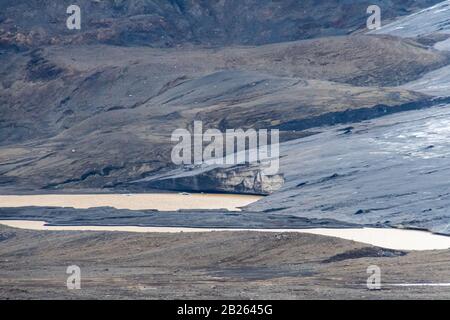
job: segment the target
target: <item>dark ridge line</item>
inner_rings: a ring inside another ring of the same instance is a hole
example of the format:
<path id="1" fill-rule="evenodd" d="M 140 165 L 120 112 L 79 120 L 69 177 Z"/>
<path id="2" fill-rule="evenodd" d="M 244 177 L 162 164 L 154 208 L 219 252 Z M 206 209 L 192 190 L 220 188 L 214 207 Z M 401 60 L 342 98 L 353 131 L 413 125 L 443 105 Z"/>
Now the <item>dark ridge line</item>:
<path id="1" fill-rule="evenodd" d="M 306 119 L 296 120 L 290 121 L 283 124 L 271 127 L 272 128 L 282 130 L 298 130 L 300 131 L 308 129 L 339 124 L 354 123 L 379 118 L 383 116 L 401 112 L 424 109 L 439 105 L 440 104 L 450 103 L 450 97 L 433 97 L 428 99 L 410 102 L 394 106 L 391 106 L 380 104 L 368 108 L 352 109 L 348 109 L 342 112 L 333 112 L 324 114 L 319 116 Z"/>

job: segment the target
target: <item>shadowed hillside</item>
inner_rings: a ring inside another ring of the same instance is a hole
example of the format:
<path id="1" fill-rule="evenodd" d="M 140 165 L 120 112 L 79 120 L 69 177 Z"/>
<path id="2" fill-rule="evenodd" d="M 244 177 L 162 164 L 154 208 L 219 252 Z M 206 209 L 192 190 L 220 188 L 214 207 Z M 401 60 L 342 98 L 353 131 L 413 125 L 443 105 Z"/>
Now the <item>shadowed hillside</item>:
<path id="1" fill-rule="evenodd" d="M 179 44 L 209 45 L 220 46 L 234 44 L 264 44 L 327 36 L 344 35 L 365 27 L 367 17 L 366 10 L 369 5 L 378 4 L 383 10 L 383 19 L 390 19 L 407 14 L 439 2 L 435 0 L 359 0 L 355 1 L 339 0 L 309 0 L 305 1 L 289 0 L 109 0 L 76 0 L 82 11 L 82 28 L 80 32 L 67 30 L 65 26 L 66 8 L 74 1 L 34 0 L 5 0 L 0 3 L 0 45 L 19 48 L 26 48 L 39 45 L 60 44 L 109 44 L 129 46 L 140 45 L 159 47 L 173 46 Z"/>
<path id="2" fill-rule="evenodd" d="M 412 41 L 383 36 L 346 36 L 268 45 L 257 47 L 233 47 L 217 50 L 197 48 L 185 49 L 127 48 L 112 46 L 53 46 L 21 53 L 7 52 L 1 58 L 5 63 L 0 65 L 1 85 L 0 89 L 1 181 L 3 186 L 20 185 L 30 188 L 111 187 L 151 175 L 170 165 L 170 135 L 173 130 L 186 127 L 196 120 L 203 120 L 206 127 L 231 128 L 281 128 L 292 138 L 304 136 L 302 132 L 292 136 L 291 129 L 302 130 L 346 121 L 359 120 L 370 115 L 342 118 L 333 115 L 353 110 L 370 108 L 381 105 L 402 109 L 404 104 L 413 103 L 419 108 L 431 97 L 402 89 L 382 87 L 414 80 L 427 71 L 441 67 L 450 60 L 447 54 L 429 49 Z"/>
<path id="3" fill-rule="evenodd" d="M 78 1 L 82 11 L 83 30 L 70 32 L 65 26 L 67 3 L 51 1 L 3 1 L 0 5 L 0 60 L 0 188 L 11 189 L 116 188 L 136 180 L 150 177 L 172 168 L 170 135 L 176 128 L 187 128 L 195 120 L 202 120 L 209 128 L 278 128 L 283 141 L 315 134 L 323 126 L 362 120 L 407 109 L 416 109 L 433 105 L 433 97 L 393 86 L 405 84 L 448 64 L 449 54 L 411 40 L 389 36 L 345 35 L 363 26 L 367 17 L 365 1 L 181 1 L 99 1 Z M 374 1 L 382 7 L 384 18 L 394 18 L 433 4 L 437 1 Z M 160 48 L 177 44 L 186 44 L 175 48 Z M 251 43 L 259 46 L 236 46 Z"/>

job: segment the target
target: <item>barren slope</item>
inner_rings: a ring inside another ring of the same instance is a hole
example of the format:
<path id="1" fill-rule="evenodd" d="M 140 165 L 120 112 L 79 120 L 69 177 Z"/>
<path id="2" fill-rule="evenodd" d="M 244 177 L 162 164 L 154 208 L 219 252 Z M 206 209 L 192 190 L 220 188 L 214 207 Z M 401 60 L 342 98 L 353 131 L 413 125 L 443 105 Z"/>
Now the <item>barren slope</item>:
<path id="1" fill-rule="evenodd" d="M 411 102 L 418 108 L 430 105 L 430 100 L 424 95 L 400 89 L 381 88 L 377 86 L 401 83 L 417 78 L 423 73 L 447 64 L 449 58 L 445 53 L 429 50 L 414 42 L 387 37 L 353 36 L 304 41 L 257 47 L 242 47 L 217 50 L 194 48 L 182 50 L 101 46 L 50 47 L 22 53 L 7 51 L 1 56 L 0 116 L 1 150 L 0 181 L 3 187 L 25 186 L 29 188 L 110 187 L 148 176 L 169 165 L 170 135 L 173 130 L 188 126 L 195 119 L 204 121 L 207 126 L 242 128 L 279 128 L 283 130 L 301 130 L 329 124 L 361 120 L 372 115 L 346 115 L 346 110 L 352 110 L 391 106 L 399 111 Z M 371 87 L 357 87 L 350 85 L 374 85 Z"/>
<path id="2" fill-rule="evenodd" d="M 126 298 L 153 299 L 349 299 L 449 298 L 447 288 L 431 287 L 392 287 L 388 283 L 414 283 L 419 280 L 428 283 L 446 282 L 449 277 L 448 251 L 437 251 L 409 253 L 382 249 L 328 237 L 294 234 L 273 234 L 241 232 L 218 232 L 191 234 L 141 234 L 86 232 L 41 232 L 12 229 L 0 226 L 0 298 L 31 299 L 122 299 Z M 367 267 L 374 264 L 380 266 L 382 270 L 383 291 L 368 291 L 366 285 Z M 80 266 L 82 273 L 81 290 L 66 290 L 66 267 L 74 264 Z"/>
<path id="3" fill-rule="evenodd" d="M 82 11 L 82 31 L 69 31 L 66 27 L 66 9 L 71 3 L 67 1 L 39 0 L 5 0 L 0 3 L 0 45 L 19 48 L 25 48 L 53 44 L 95 44 L 102 43 L 129 46 L 138 45 L 164 47 L 187 43 L 220 46 L 234 44 L 257 44 L 272 43 L 327 36 L 344 35 L 365 27 L 367 16 L 366 10 L 369 5 L 378 4 L 383 8 L 383 17 L 388 19 L 407 14 L 439 2 L 439 0 L 390 0 L 362 1 L 332 0 L 308 1 L 286 0 L 282 1 L 262 0 L 223 0 L 219 1 L 185 0 L 83 0 L 76 1 Z"/>

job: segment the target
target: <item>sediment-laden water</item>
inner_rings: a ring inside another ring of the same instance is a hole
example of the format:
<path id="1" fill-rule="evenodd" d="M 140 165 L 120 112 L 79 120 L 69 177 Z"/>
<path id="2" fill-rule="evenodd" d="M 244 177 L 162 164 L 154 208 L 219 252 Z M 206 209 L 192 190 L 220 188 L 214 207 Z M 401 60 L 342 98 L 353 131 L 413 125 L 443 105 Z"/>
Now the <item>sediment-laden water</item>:
<path id="1" fill-rule="evenodd" d="M 226 209 L 232 211 L 239 211 L 239 208 L 247 205 L 260 199 L 260 196 L 246 195 L 222 194 L 189 194 L 167 193 L 156 193 L 152 194 L 62 194 L 26 195 L 0 195 L 0 207 L 26 207 L 30 206 L 45 207 L 69 207 L 79 209 L 83 209 L 99 207 L 112 207 L 118 209 L 142 210 L 153 209 L 161 211 L 175 211 L 181 209 Z"/>

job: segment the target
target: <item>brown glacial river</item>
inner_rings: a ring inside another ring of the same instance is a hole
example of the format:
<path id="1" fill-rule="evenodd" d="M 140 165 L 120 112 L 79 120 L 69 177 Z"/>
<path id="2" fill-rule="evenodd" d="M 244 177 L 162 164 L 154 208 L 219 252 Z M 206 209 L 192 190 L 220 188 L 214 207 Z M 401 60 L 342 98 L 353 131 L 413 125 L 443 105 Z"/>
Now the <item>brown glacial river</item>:
<path id="1" fill-rule="evenodd" d="M 272 232 L 293 232 L 313 234 L 336 237 L 396 250 L 434 250 L 450 248 L 450 237 L 433 234 L 428 232 L 411 230 L 368 228 L 336 229 L 325 229 L 321 228 L 309 229 L 223 229 L 159 227 L 115 226 L 47 226 L 44 221 L 6 220 L 0 220 L 0 224 L 12 227 L 32 230 L 77 231 L 107 231 L 168 233 L 185 232 L 249 231 Z M 46 206 L 84 208 L 108 206 L 120 209 L 130 209 L 134 210 L 155 209 L 162 211 L 171 211 L 181 209 L 226 209 L 232 211 L 237 211 L 242 207 L 256 201 L 262 197 L 247 195 L 212 194 L 177 194 L 128 194 L 66 195 L 38 195 L 16 196 L 0 196 L 0 207 Z"/>
<path id="2" fill-rule="evenodd" d="M 262 196 L 223 194 L 203 194 L 195 193 L 191 194 L 171 193 L 164 193 L 158 194 L 85 194 L 75 195 L 71 194 L 55 195 L 4 195 L 0 196 L 0 207 L 22 207 L 26 206 L 69 207 L 80 209 L 109 206 L 118 209 L 143 210 L 150 209 L 154 209 L 162 211 L 175 211 L 181 209 L 226 209 L 230 211 L 240 211 L 239 207 L 243 207 L 260 199 Z"/>

